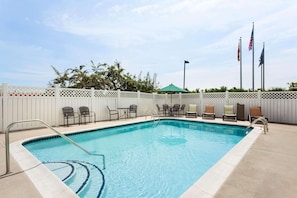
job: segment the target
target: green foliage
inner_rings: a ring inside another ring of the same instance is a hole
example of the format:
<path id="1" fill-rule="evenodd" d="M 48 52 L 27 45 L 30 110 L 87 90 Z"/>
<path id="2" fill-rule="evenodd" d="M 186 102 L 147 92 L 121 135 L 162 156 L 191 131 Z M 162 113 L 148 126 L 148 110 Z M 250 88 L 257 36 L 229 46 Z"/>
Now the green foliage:
<path id="1" fill-rule="evenodd" d="M 270 92 L 277 91 L 286 91 L 286 89 L 284 88 L 279 87 L 276 87 L 272 88 L 266 91 L 272 91 Z"/>
<path id="2" fill-rule="evenodd" d="M 241 88 L 239 88 L 234 87 L 230 89 L 227 91 L 232 92 L 246 92 L 249 90 L 245 90 Z"/>
<path id="3" fill-rule="evenodd" d="M 87 70 L 85 64 L 78 67 L 68 69 L 63 72 L 59 72 L 53 65 L 52 67 L 57 77 L 48 84 L 51 86 L 58 85 L 64 88 L 92 88 L 106 90 L 115 90 L 119 89 L 123 91 L 138 91 L 151 93 L 157 91 L 156 82 L 156 74 L 153 80 L 148 72 L 143 79 L 140 74 L 137 79 L 136 76 L 128 73 L 124 73 L 124 69 L 121 67 L 120 62 L 116 61 L 114 65 L 102 64 L 100 63 L 96 65 L 91 60 L 91 72 Z"/>
<path id="4" fill-rule="evenodd" d="M 226 92 L 227 91 L 227 87 L 223 86 L 221 86 L 220 89 L 216 88 L 205 89 L 204 92 Z"/>
<path id="5" fill-rule="evenodd" d="M 292 82 L 287 84 L 289 84 L 289 90 L 292 91 L 297 91 L 297 82 Z"/>

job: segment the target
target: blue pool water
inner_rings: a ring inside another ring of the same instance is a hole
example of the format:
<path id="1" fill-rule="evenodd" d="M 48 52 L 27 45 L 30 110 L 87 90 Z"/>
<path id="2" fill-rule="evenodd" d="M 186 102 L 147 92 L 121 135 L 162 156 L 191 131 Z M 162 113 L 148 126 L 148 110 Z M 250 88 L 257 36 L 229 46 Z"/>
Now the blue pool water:
<path id="1" fill-rule="evenodd" d="M 236 144 L 245 136 L 245 127 L 203 123 L 190 121 L 170 120 L 161 120 L 155 127 L 153 122 L 149 122 L 110 128 L 70 135 L 69 137 L 91 152 L 105 155 L 106 161 L 106 169 L 103 170 L 102 158 L 98 156 L 90 156 L 67 142 L 61 138 L 50 138 L 24 143 L 24 146 L 38 159 L 43 162 L 56 174 L 63 174 L 67 175 L 74 170 L 81 175 L 82 178 L 91 178 L 86 186 L 82 187 L 86 189 L 78 193 L 81 197 L 87 197 L 178 197 L 185 191 L 207 171 L 212 166 Z M 80 185 L 76 184 L 77 178 L 83 180 L 78 175 L 76 178 L 65 181 L 73 190 L 80 189 Z M 90 172 L 85 166 L 92 164 Z"/>

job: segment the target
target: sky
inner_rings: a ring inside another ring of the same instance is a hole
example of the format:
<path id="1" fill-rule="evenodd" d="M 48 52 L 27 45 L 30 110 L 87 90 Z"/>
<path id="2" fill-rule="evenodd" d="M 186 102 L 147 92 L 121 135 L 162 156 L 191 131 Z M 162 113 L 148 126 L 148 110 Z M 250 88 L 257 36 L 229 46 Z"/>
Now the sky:
<path id="1" fill-rule="evenodd" d="M 0 84 L 5 83 L 12 86 L 47 87 L 49 82 L 57 77 L 51 66 L 62 72 L 69 68 L 74 68 L 84 64 L 91 72 L 91 62 L 113 65 L 115 61 L 120 62 L 125 73 L 144 76 L 148 73 L 152 76 L 156 74 L 159 89 L 171 83 L 183 88 L 183 80 L 188 90 L 218 88 L 225 85 L 227 88 L 240 87 L 240 63 L 237 59 L 238 43 L 242 37 L 242 88 L 251 90 L 253 83 L 252 62 L 252 51 L 248 50 L 252 29 L 254 22 L 254 89 L 261 88 L 261 67 L 258 67 L 262 48 L 265 43 L 265 88 L 269 89 L 279 87 L 287 89 L 290 82 L 297 82 L 297 0 L 291 0 L 236 0 L 89 0 L 85 1 L 77 0 L 27 0 L 23 1 L 15 0 L 0 0 Z M 184 60 L 190 61 L 184 66 Z"/>

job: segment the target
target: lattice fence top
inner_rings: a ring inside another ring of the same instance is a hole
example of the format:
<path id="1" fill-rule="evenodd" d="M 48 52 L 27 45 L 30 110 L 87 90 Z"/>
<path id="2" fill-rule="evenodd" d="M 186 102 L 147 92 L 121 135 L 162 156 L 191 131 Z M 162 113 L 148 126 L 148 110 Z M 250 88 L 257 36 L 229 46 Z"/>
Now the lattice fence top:
<path id="1" fill-rule="evenodd" d="M 29 87 L 11 86 L 9 86 L 8 89 L 8 95 L 11 96 L 41 96 L 54 97 L 55 95 L 55 89 L 53 88 L 47 88 Z"/>
<path id="2" fill-rule="evenodd" d="M 293 91 L 289 92 L 262 92 L 261 95 L 261 99 L 297 99 L 297 91 Z"/>
<path id="3" fill-rule="evenodd" d="M 228 97 L 230 98 L 245 99 L 257 99 L 258 95 L 258 93 L 256 92 L 228 92 Z"/>
<path id="4" fill-rule="evenodd" d="M 56 91 L 57 91 L 60 97 L 75 97 L 79 98 L 84 97 L 117 97 L 120 92 L 120 97 L 127 98 L 138 98 L 138 94 L 141 98 L 145 98 L 149 99 L 152 98 L 159 99 L 163 99 L 167 97 L 168 98 L 178 99 L 181 94 L 181 99 L 199 99 L 201 95 L 202 98 L 211 101 L 219 99 L 225 99 L 225 98 L 238 100 L 245 99 L 258 99 L 259 95 L 261 99 L 297 99 L 297 91 L 277 92 L 228 92 L 206 93 L 196 93 L 170 94 L 163 94 L 147 93 L 137 92 L 115 91 L 105 90 L 83 89 L 61 88 L 48 88 L 32 87 L 12 86 L 8 86 L 7 90 L 8 92 L 8 96 L 25 96 L 27 97 L 32 96 L 39 97 L 55 97 Z M 3 90 L 0 86 L 0 96 L 3 96 Z"/>
<path id="5" fill-rule="evenodd" d="M 203 93 L 203 98 L 214 99 L 221 99 L 225 98 L 226 94 L 227 93 L 222 92 L 224 93 Z"/>
<path id="6" fill-rule="evenodd" d="M 60 92 L 60 97 L 79 97 L 77 98 L 82 97 L 91 97 L 91 90 L 89 89 L 77 89 L 61 88 L 59 94 Z"/>
<path id="7" fill-rule="evenodd" d="M 117 97 L 118 93 L 117 91 L 113 91 L 101 90 L 94 90 L 94 96 L 97 97 Z"/>

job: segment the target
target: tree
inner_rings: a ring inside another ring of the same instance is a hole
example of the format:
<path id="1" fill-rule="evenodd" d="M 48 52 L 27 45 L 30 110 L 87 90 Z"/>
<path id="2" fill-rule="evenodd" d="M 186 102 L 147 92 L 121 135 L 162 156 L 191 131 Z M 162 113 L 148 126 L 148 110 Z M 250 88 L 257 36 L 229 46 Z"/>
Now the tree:
<path id="1" fill-rule="evenodd" d="M 105 62 L 104 64 L 98 63 L 96 66 L 92 60 L 91 62 L 91 71 L 87 70 L 85 65 L 81 65 L 72 69 L 71 68 L 67 69 L 64 73 L 59 72 L 56 68 L 52 66 L 57 76 L 52 82 L 48 83 L 52 86 L 57 84 L 61 87 L 78 88 L 89 88 L 93 87 L 97 89 L 115 90 L 119 89 L 123 91 L 134 91 L 149 92 L 153 92 L 157 90 L 156 83 L 156 73 L 152 79 L 149 73 L 142 79 L 141 72 L 137 79 L 136 76 L 129 73 L 124 73 L 124 68 L 122 68 L 119 61 L 115 61 L 114 65 L 107 65 Z"/>
<path id="2" fill-rule="evenodd" d="M 106 86 L 108 86 L 108 89 L 115 90 L 119 89 L 124 90 L 128 88 L 125 86 L 125 82 L 123 73 L 124 69 L 122 68 L 121 67 L 119 62 L 115 62 L 115 65 L 110 66 L 107 68 L 106 77 L 108 81 L 107 82 Z"/>
<path id="3" fill-rule="evenodd" d="M 58 77 L 54 79 L 52 83 L 50 82 L 49 81 L 49 85 L 53 87 L 54 85 L 58 85 L 62 88 L 66 88 L 66 87 L 70 86 L 69 75 L 69 69 L 66 70 L 62 73 L 57 70 L 54 66 L 51 66 L 55 73 Z"/>
<path id="4" fill-rule="evenodd" d="M 289 83 L 289 90 L 292 91 L 297 91 L 297 82 L 293 82 Z"/>
<path id="5" fill-rule="evenodd" d="M 107 80 L 105 79 L 106 73 L 107 64 L 106 63 L 100 64 L 102 63 L 98 63 L 96 66 L 92 60 L 91 62 L 92 66 L 91 64 L 92 72 L 94 72 L 90 75 L 89 84 L 90 82 L 90 87 L 94 87 L 96 89 L 106 89 L 108 88 L 104 85 L 107 84 Z"/>
<path id="6" fill-rule="evenodd" d="M 83 69 L 87 66 L 83 65 L 78 66 L 80 67 L 76 67 L 73 69 L 68 69 L 72 72 L 70 72 L 71 76 L 70 76 L 69 80 L 72 85 L 71 88 L 90 88 L 89 86 L 89 82 L 88 71 Z"/>

